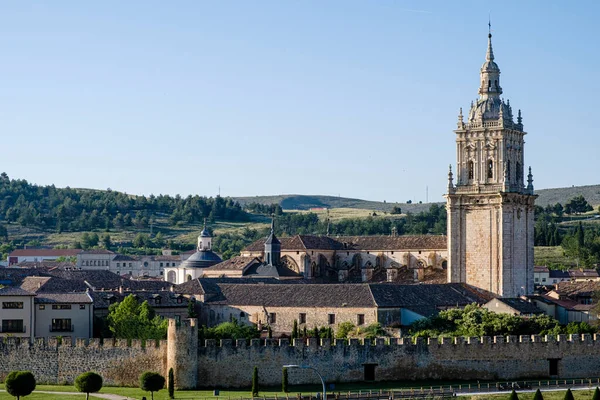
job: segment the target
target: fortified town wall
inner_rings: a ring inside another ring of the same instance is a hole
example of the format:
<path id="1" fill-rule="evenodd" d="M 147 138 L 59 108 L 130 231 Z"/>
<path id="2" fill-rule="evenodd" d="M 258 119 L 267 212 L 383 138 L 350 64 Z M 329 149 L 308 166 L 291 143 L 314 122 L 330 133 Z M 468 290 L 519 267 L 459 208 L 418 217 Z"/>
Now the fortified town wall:
<path id="1" fill-rule="evenodd" d="M 11 337 L 0 343 L 0 379 L 13 370 L 32 370 L 39 383 L 71 383 L 78 374 L 91 370 L 102 374 L 107 384 L 136 386 L 140 372 L 151 370 L 166 375 L 169 368 L 174 368 L 176 387 L 181 388 L 204 387 L 219 388 L 250 387 L 253 367 L 258 365 L 260 385 L 280 385 L 282 366 L 289 364 L 307 365 L 318 369 L 328 382 L 341 382 L 424 379 L 465 380 L 508 379 L 555 377 L 559 378 L 600 377 L 600 335 L 561 335 L 557 337 L 525 336 L 441 339 L 376 339 L 374 343 L 356 340 L 295 340 L 293 344 L 286 339 L 276 340 L 224 340 L 217 344 L 214 340 L 207 340 L 204 346 L 198 346 L 196 320 L 177 326 L 174 320 L 169 320 L 168 341 L 149 341 L 142 346 L 142 341 L 106 340 L 103 344 L 97 339 L 64 340 L 60 345 L 55 339 L 36 339 L 33 343 Z M 312 370 L 292 369 L 289 373 L 289 384 L 319 383 L 318 377 Z"/>

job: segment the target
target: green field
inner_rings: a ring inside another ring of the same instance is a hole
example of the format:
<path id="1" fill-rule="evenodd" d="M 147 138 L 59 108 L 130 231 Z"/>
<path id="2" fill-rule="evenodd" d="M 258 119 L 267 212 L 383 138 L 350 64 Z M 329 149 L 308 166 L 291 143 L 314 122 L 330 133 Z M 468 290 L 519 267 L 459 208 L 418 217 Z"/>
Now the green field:
<path id="1" fill-rule="evenodd" d="M 578 266 L 577 259 L 568 257 L 564 253 L 563 248 L 559 246 L 549 247 L 538 246 L 534 248 L 534 265 L 539 266 L 559 267 L 561 266 L 565 268 L 575 268 Z"/>
<path id="2" fill-rule="evenodd" d="M 465 400 L 508 400 L 510 396 L 510 393 L 506 393 L 508 394 L 496 395 L 472 396 L 458 397 Z M 591 400 L 594 392 L 587 390 L 576 390 L 572 392 L 574 396 L 575 400 Z M 558 391 L 554 392 L 542 392 L 544 400 L 563 400 L 565 395 L 566 391 Z M 519 400 L 533 400 L 534 393 L 518 393 Z"/>

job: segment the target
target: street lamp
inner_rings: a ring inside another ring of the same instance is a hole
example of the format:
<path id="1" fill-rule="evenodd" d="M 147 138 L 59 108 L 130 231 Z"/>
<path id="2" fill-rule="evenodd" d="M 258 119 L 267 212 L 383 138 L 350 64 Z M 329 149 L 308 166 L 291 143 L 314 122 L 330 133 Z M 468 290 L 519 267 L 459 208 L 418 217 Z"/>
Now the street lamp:
<path id="1" fill-rule="evenodd" d="M 318 370 L 312 367 L 304 365 L 297 365 L 293 364 L 291 365 L 284 365 L 283 368 L 287 368 L 292 369 L 296 368 L 303 369 L 310 369 L 314 371 L 319 377 L 321 381 L 322 385 L 323 396 L 323 400 L 326 400 L 326 387 L 324 379 L 320 373 L 319 374 Z"/>

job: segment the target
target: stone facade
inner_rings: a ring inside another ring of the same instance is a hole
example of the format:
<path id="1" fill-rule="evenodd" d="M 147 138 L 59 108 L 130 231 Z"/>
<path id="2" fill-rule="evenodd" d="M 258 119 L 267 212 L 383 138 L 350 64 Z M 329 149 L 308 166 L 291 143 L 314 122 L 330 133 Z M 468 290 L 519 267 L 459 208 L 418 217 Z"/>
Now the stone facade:
<path id="1" fill-rule="evenodd" d="M 460 110 L 456 135 L 457 155 L 456 182 L 454 186 L 452 170 L 448 176 L 447 212 L 448 216 L 448 282 L 464 282 L 501 296 L 516 297 L 533 292 L 534 280 L 533 272 L 534 208 L 533 180 L 530 169 L 526 188 L 524 184 L 524 133 L 520 109 L 515 124 L 510 104 L 499 97 L 502 93 L 499 79 L 500 71 L 494 60 L 490 33 L 486 61 L 481 69 L 480 99 L 473 103 L 466 123 Z"/>

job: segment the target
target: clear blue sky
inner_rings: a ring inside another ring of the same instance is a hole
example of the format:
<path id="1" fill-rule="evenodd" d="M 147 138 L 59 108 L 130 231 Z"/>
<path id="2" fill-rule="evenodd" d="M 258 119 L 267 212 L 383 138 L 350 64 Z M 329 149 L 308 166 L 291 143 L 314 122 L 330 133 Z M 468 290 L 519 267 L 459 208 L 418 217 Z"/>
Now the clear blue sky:
<path id="1" fill-rule="evenodd" d="M 485 58 L 488 12 L 492 15 L 493 43 L 505 95 L 515 110 L 522 109 L 526 132 L 526 164 L 533 167 L 536 189 L 600 183 L 598 116 L 600 5 L 597 1 L 558 2 L 538 1 L 406 1 L 394 0 L 216 1 L 48 1 L 44 2 L 8 1 L 0 3 L 0 99 L 1 171 L 34 183 L 76 187 L 109 188 L 137 194 L 216 194 L 220 185 L 222 195 L 327 194 L 384 201 L 425 201 L 425 190 L 429 186 L 429 201 L 442 201 L 449 163 L 455 164 L 454 130 L 459 107 L 466 108 L 477 96 L 479 69 Z"/>

